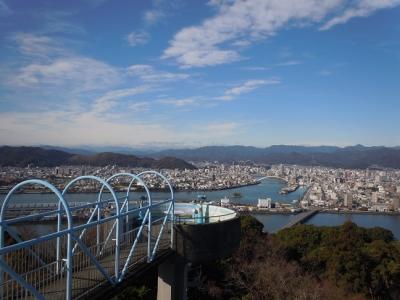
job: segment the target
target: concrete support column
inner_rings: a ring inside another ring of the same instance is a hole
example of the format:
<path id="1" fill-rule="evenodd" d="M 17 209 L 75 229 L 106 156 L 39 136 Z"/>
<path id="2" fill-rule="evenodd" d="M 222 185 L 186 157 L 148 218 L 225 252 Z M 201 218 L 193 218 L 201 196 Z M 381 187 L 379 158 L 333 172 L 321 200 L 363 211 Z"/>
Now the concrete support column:
<path id="1" fill-rule="evenodd" d="M 158 266 L 158 281 L 157 300 L 187 300 L 187 262 L 177 256 L 173 256 Z"/>

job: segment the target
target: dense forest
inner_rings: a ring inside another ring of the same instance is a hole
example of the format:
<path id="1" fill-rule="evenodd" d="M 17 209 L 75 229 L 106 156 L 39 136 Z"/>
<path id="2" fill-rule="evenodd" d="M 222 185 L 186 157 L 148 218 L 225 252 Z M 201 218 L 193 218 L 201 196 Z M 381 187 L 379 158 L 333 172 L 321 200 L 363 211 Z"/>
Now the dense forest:
<path id="1" fill-rule="evenodd" d="M 231 258 L 203 267 L 204 279 L 200 288 L 192 293 L 192 299 L 378 299 L 400 299 L 400 244 L 394 240 L 393 235 L 390 231 L 380 228 L 365 229 L 349 222 L 337 227 L 318 227 L 311 225 L 301 225 L 280 231 L 276 234 L 272 235 L 262 233 L 262 224 L 252 217 L 242 217 L 242 241 L 239 249 Z"/>
<path id="2" fill-rule="evenodd" d="M 262 233 L 263 225 L 251 216 L 243 216 L 242 221 L 242 240 L 239 248 L 232 257 L 202 266 L 202 278 L 200 287 L 189 289 L 189 299 L 207 299 L 211 300 L 224 299 L 286 299 L 314 299 L 335 300 L 350 299 L 354 300 L 371 299 L 400 299 L 400 243 L 394 240 L 393 234 L 389 231 L 381 228 L 366 229 L 349 222 L 337 227 L 318 227 L 311 225 L 300 225 L 280 231 L 276 234 Z M 153 275 L 153 283 L 130 288 L 114 299 L 154 299 L 156 292 L 156 269 Z"/>

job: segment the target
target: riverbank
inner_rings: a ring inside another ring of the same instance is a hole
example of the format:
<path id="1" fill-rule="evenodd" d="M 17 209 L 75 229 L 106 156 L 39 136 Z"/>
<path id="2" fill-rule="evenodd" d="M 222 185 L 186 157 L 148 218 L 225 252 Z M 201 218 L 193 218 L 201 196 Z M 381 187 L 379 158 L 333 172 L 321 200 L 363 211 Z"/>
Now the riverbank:
<path id="1" fill-rule="evenodd" d="M 364 215 L 362 214 L 371 215 L 393 215 L 398 216 L 400 215 L 400 211 L 390 211 L 386 212 L 376 211 L 370 211 L 350 210 L 331 210 L 323 209 L 325 210 L 320 210 L 319 213 L 332 214 L 342 214 L 346 215 L 351 214 L 357 214 Z"/>
<path id="2" fill-rule="evenodd" d="M 192 190 L 194 189 L 184 189 L 174 188 L 174 192 L 200 193 L 205 192 L 213 192 L 229 190 L 246 187 L 249 187 L 261 184 L 259 181 L 253 182 L 244 184 L 218 188 L 210 189 Z M 14 194 L 51 194 L 54 193 L 47 189 L 40 190 L 34 189 L 24 189 L 21 191 L 15 191 Z M 67 192 L 71 194 L 94 194 L 99 192 L 99 189 L 90 189 L 84 190 L 72 189 Z M 150 188 L 150 191 L 159 192 L 169 192 L 168 188 L 163 189 L 159 188 Z M 113 187 L 115 192 L 126 192 L 126 187 Z M 131 189 L 130 192 L 144 192 L 144 189 L 138 188 L 140 189 Z M 5 195 L 12 189 L 11 187 L 8 191 L 4 190 L 0 190 L 0 194 Z M 102 193 L 109 193 L 108 189 L 104 189 Z M 59 189 L 62 190 L 62 188 Z"/>

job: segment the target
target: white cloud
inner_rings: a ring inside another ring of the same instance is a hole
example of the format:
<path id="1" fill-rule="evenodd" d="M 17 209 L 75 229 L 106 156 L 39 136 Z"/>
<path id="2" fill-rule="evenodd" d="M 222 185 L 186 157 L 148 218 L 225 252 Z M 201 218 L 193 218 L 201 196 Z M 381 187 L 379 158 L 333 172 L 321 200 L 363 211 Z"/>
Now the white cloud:
<path id="1" fill-rule="evenodd" d="M 46 59 L 59 55 L 66 55 L 67 52 L 61 43 L 47 36 L 21 32 L 16 34 L 13 38 L 17 46 L 17 50 L 23 55 L 33 58 Z"/>
<path id="2" fill-rule="evenodd" d="M 201 131 L 204 131 L 204 133 L 210 135 L 214 141 L 215 142 L 220 142 L 222 141 L 217 138 L 231 137 L 237 135 L 241 129 L 241 125 L 239 123 L 235 122 L 231 122 L 227 121 L 229 122 L 217 122 L 213 123 L 205 124 Z M 239 133 L 242 134 L 242 132 Z"/>
<path id="3" fill-rule="evenodd" d="M 146 81 L 150 81 L 154 82 L 159 81 L 170 81 L 183 80 L 189 78 L 190 74 L 180 73 L 174 73 L 156 70 L 156 69 L 149 65 L 145 65 L 139 64 L 141 65 L 133 65 L 127 68 L 127 71 L 129 75 L 138 76 L 141 80 Z"/>
<path id="4" fill-rule="evenodd" d="M 155 25 L 165 19 L 174 15 L 177 10 L 182 7 L 186 2 L 178 0 L 154 0 L 147 2 L 151 2 L 152 8 L 144 12 L 143 16 L 143 20 L 146 26 L 151 26 Z"/>
<path id="5" fill-rule="evenodd" d="M 226 122 L 224 123 L 213 123 L 209 124 L 206 126 L 207 130 L 212 131 L 230 131 L 234 130 L 238 128 L 238 124 L 234 122 Z"/>
<path id="6" fill-rule="evenodd" d="M 333 72 L 329 70 L 321 70 L 318 74 L 322 76 L 329 76 L 333 74 Z"/>
<path id="7" fill-rule="evenodd" d="M 119 69 L 106 63 L 89 57 L 78 55 L 68 48 L 69 43 L 63 40 L 52 38 L 48 36 L 29 33 L 16 33 L 12 40 L 16 43 L 16 49 L 21 55 L 20 59 L 7 72 L 6 76 L 2 76 L 1 83 L 13 88 L 17 91 L 22 87 L 26 90 L 31 89 L 40 90 L 43 94 L 50 91 L 59 93 L 60 97 L 68 94 L 80 92 L 85 92 L 110 88 L 119 83 L 124 75 Z"/>
<path id="8" fill-rule="evenodd" d="M 297 65 L 302 64 L 302 61 L 296 60 L 288 60 L 290 61 L 286 61 L 281 63 L 276 64 L 276 66 L 293 66 Z"/>
<path id="9" fill-rule="evenodd" d="M 81 92 L 107 88 L 115 84 L 119 81 L 119 73 L 115 68 L 105 63 L 86 57 L 73 56 L 69 57 L 58 58 L 45 63 L 37 62 L 33 62 L 20 68 L 15 75 L 9 79 L 9 83 L 18 87 L 34 87 L 41 88 L 64 87 L 70 91 Z"/>
<path id="10" fill-rule="evenodd" d="M 400 0 L 359 0 L 354 2 L 355 4 L 346 8 L 342 13 L 334 17 L 324 24 L 319 30 L 327 30 L 331 28 L 336 25 L 343 24 L 353 18 L 358 17 L 363 17 L 367 16 L 371 14 L 377 10 L 394 7 L 400 4 Z"/>
<path id="11" fill-rule="evenodd" d="M 150 36 L 147 32 L 141 31 L 135 31 L 137 32 L 132 32 L 130 33 L 126 36 L 126 40 L 130 46 L 134 47 L 139 45 L 143 45 L 147 43 L 149 40 Z"/>
<path id="12" fill-rule="evenodd" d="M 180 107 L 196 105 L 197 103 L 195 99 L 193 98 L 185 98 L 181 99 L 166 99 L 158 100 L 158 102 L 167 105 L 172 105 L 170 106 Z"/>
<path id="13" fill-rule="evenodd" d="M 125 115 L 116 115 L 115 119 L 110 119 L 105 115 L 99 115 L 76 111 L 54 111 L 50 112 L 22 113 L 0 112 L 0 139 L 3 143 L 11 145 L 26 145 L 49 144 L 70 146 L 83 145 L 125 145 L 130 146 L 162 144 L 174 144 L 182 146 L 198 144 L 199 139 L 205 145 L 217 142 L 221 143 L 226 142 L 233 136 L 243 134 L 240 130 L 240 124 L 231 121 L 189 124 L 185 126 L 173 125 L 173 123 L 158 122 L 154 120 L 147 122 L 140 121 L 132 117 L 129 118 Z"/>
<path id="14" fill-rule="evenodd" d="M 241 69 L 249 71 L 267 71 L 272 69 L 269 67 L 244 67 Z"/>
<path id="15" fill-rule="evenodd" d="M 149 89 L 147 86 L 141 86 L 137 87 L 124 89 L 121 89 L 115 90 L 108 92 L 103 96 L 95 100 L 92 108 L 92 112 L 95 113 L 101 113 L 106 112 L 112 108 L 117 102 L 120 99 L 141 94 L 145 92 Z M 132 105 L 129 107 L 132 108 Z"/>
<path id="16" fill-rule="evenodd" d="M 285 27 L 302 26 L 322 23 L 329 17 L 336 15 L 321 28 L 326 29 L 337 24 L 343 23 L 355 16 L 367 15 L 378 9 L 398 5 L 400 0 L 356 0 L 349 3 L 344 0 L 252 0 L 245 1 L 238 0 L 230 1 L 212 1 L 211 5 L 217 9 L 217 14 L 213 17 L 205 20 L 201 25 L 184 28 L 178 32 L 170 42 L 168 47 L 164 52 L 161 58 L 174 59 L 183 67 L 202 67 L 227 63 L 235 61 L 241 58 L 240 54 L 234 45 L 238 43 L 242 45 L 247 45 L 274 35 L 281 29 Z"/>
<path id="17" fill-rule="evenodd" d="M 131 119 L 127 122 L 118 122 L 108 119 L 104 116 L 81 112 L 46 112 L 42 113 L 0 113 L 0 128 L 6 128 L 0 132 L 0 138 L 4 143 L 24 145 L 37 144 L 78 145 L 95 145 L 108 144 L 113 145 L 149 143 L 153 141 L 167 142 L 173 138 L 173 131 L 166 128 L 165 124 L 139 122 Z"/>
<path id="18" fill-rule="evenodd" d="M 147 102 L 141 101 L 143 102 L 138 102 L 130 104 L 128 107 L 132 112 L 142 112 L 150 110 L 150 104 Z"/>
<path id="19" fill-rule="evenodd" d="M 264 80 L 249 80 L 238 86 L 229 89 L 225 91 L 224 95 L 216 98 L 218 100 L 228 101 L 232 100 L 242 94 L 247 93 L 248 93 L 261 86 L 266 85 L 272 85 L 279 84 L 280 80 L 276 78 L 270 78 L 272 79 Z"/>
<path id="20" fill-rule="evenodd" d="M 158 9 L 153 9 L 145 12 L 143 18 L 146 23 L 150 25 L 156 24 L 159 20 L 165 17 L 166 15 L 162 10 Z"/>
<path id="21" fill-rule="evenodd" d="M 8 16 L 12 14 L 13 13 L 12 11 L 4 1 L 0 0 L 0 16 Z"/>

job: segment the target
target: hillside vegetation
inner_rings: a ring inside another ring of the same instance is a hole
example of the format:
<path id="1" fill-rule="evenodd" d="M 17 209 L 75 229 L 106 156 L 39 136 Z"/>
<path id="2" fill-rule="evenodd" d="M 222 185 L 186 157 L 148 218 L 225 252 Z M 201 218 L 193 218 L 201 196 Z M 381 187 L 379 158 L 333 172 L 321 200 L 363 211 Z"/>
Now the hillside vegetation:
<path id="1" fill-rule="evenodd" d="M 332 299 L 400 299 L 400 248 L 398 242 L 393 240 L 392 232 L 380 228 L 366 229 L 349 222 L 337 227 L 318 227 L 311 225 L 301 225 L 286 229 L 272 235 L 262 233 L 262 224 L 252 217 L 242 217 L 242 240 L 239 250 L 229 259 L 220 261 L 203 267 L 204 276 L 202 285 L 199 289 L 191 291 L 191 299 Z"/>

